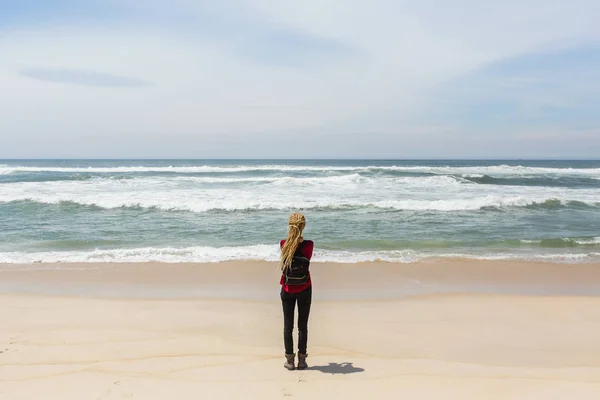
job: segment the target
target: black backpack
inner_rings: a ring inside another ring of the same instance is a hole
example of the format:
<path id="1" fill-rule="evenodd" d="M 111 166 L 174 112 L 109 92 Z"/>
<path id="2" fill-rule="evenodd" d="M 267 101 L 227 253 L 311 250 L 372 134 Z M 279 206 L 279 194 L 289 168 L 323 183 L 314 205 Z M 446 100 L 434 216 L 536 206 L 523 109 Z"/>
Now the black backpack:
<path id="1" fill-rule="evenodd" d="M 298 285 L 307 284 L 309 277 L 309 272 L 310 260 L 301 254 L 302 243 L 297 248 L 290 265 L 284 274 L 285 280 L 285 285 Z"/>

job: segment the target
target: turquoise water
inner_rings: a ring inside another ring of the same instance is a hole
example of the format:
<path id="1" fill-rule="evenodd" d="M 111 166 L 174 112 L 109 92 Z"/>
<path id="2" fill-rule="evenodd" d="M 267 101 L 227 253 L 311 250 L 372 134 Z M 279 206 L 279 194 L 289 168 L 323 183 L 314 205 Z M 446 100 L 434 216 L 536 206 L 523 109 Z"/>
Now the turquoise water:
<path id="1" fill-rule="evenodd" d="M 193 261 L 219 261 L 235 259 L 277 260 L 278 254 L 277 241 L 285 236 L 287 216 L 293 211 L 302 211 L 309 221 L 305 235 L 316 241 L 315 261 L 350 262 L 380 260 L 407 262 L 431 257 L 510 258 L 584 262 L 600 260 L 600 161 L 384 161 L 362 160 L 345 161 L 147 160 L 0 160 L 0 262 Z"/>

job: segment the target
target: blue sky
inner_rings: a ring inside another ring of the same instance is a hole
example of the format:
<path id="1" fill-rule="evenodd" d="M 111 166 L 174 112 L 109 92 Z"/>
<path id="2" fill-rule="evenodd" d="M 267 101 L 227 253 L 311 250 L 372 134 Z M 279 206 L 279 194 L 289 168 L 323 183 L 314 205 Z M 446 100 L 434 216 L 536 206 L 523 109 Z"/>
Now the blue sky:
<path id="1" fill-rule="evenodd" d="M 41 157 L 207 157 L 242 158 L 323 157 L 446 158 L 463 157 L 600 158 L 600 26 L 593 17 L 600 14 L 600 2 L 588 0 L 507 1 L 494 3 L 471 0 L 342 1 L 338 0 L 301 2 L 256 0 L 194 1 L 190 0 L 0 1 L 0 158 Z"/>

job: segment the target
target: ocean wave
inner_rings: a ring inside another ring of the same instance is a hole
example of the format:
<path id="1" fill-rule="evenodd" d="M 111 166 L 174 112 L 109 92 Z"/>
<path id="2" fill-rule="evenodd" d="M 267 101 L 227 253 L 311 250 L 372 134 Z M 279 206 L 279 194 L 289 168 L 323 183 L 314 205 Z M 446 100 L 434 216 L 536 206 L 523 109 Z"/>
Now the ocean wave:
<path id="1" fill-rule="evenodd" d="M 120 181 L 124 180 L 133 181 L 139 186 L 167 185 L 182 184 L 188 183 L 193 185 L 201 184 L 271 184 L 275 186 L 296 185 L 306 186 L 330 184 L 334 185 L 349 184 L 366 184 L 394 186 L 402 185 L 407 186 L 440 187 L 462 184 L 473 184 L 469 180 L 456 176 L 427 176 L 415 177 L 411 176 L 405 177 L 375 177 L 362 175 L 358 173 L 349 173 L 323 176 L 196 176 L 185 175 L 167 176 L 96 175 L 90 174 L 77 174 L 62 176 L 53 175 L 37 176 L 29 175 L 17 178 L 16 176 L 10 180 L 0 180 L 4 184 L 38 184 L 42 185 L 50 182 L 63 183 L 81 182 L 87 184 L 90 180 L 100 185 L 107 181 Z"/>
<path id="2" fill-rule="evenodd" d="M 486 185 L 519 186 L 526 186 L 530 187 L 534 186 L 543 187 L 559 187 L 582 188 L 600 188 L 600 184 L 595 177 L 583 176 L 541 176 L 537 175 L 523 176 L 509 176 L 495 177 L 483 174 L 468 174 L 463 176 L 464 181 L 477 184 Z"/>
<path id="3" fill-rule="evenodd" d="M 597 179 L 583 176 L 577 177 L 493 177 L 481 174 L 447 175 L 432 175 L 402 176 L 386 174 L 380 175 L 367 174 L 356 172 L 342 173 L 338 172 L 324 175 L 302 176 L 285 175 L 245 176 L 207 176 L 190 174 L 176 175 L 147 175 L 113 174 L 76 173 L 66 174 L 34 174 L 12 175 L 0 176 L 0 183 L 6 189 L 7 185 L 36 184 L 42 185 L 53 182 L 57 184 L 78 182 L 83 184 L 94 183 L 102 186 L 106 181 L 131 181 L 140 187 L 147 186 L 165 185 L 172 186 L 179 184 L 200 185 L 259 185 L 288 186 L 361 185 L 394 188 L 433 188 L 458 187 L 462 185 L 484 185 L 488 187 L 534 187 L 584 189 L 600 189 L 600 183 Z"/>
<path id="4" fill-rule="evenodd" d="M 49 175 L 36 177 L 30 175 L 10 180 L 0 180 L 3 184 L 36 183 L 43 184 L 49 182 L 79 182 L 92 181 L 100 183 L 106 181 L 135 180 L 136 184 L 141 185 L 169 184 L 178 183 L 207 184 L 270 183 L 276 185 L 283 185 L 290 184 L 297 185 L 326 184 L 361 183 L 374 182 L 374 179 L 362 176 L 357 173 L 338 175 L 305 177 L 285 176 L 275 176 L 265 177 L 255 176 L 245 177 L 241 176 L 233 177 L 189 176 L 182 175 L 165 177 L 166 176 L 147 176 L 137 177 L 129 175 L 97 175 L 80 173 L 64 176 Z"/>
<path id="5" fill-rule="evenodd" d="M 397 177 L 392 179 L 392 182 L 399 184 L 411 186 L 437 187 L 452 186 L 460 185 L 465 184 L 472 184 L 474 183 L 464 178 L 459 176 L 445 175 L 441 175 L 435 176 L 410 177 Z M 384 179 L 382 183 L 386 183 Z"/>
<path id="6" fill-rule="evenodd" d="M 258 165 L 236 166 L 219 166 L 204 165 L 200 166 L 166 166 L 162 167 L 154 166 L 129 166 L 107 167 L 30 167 L 24 166 L 4 167 L 0 167 L 0 174 L 6 174 L 24 172 L 44 172 L 67 173 L 137 173 L 146 172 L 169 173 L 187 174 L 198 173 L 231 173 L 261 171 L 279 171 L 283 172 L 296 171 L 357 171 L 370 169 L 372 167 L 330 166 L 300 166 L 278 165 Z"/>
<path id="7" fill-rule="evenodd" d="M 197 247 L 175 248 L 171 247 L 161 248 L 148 247 L 138 248 L 84 251 L 15 252 L 8 252 L 0 253 L 0 263 L 13 264 L 59 263 L 84 263 L 107 262 L 115 263 L 142 262 L 165 262 L 172 263 L 193 262 L 197 263 L 208 262 L 241 261 L 265 261 L 276 262 L 279 258 L 279 247 L 275 245 L 260 244 L 260 245 L 221 247 Z M 530 260 L 582 262 L 587 261 L 598 261 L 600 253 L 577 253 L 531 254 L 492 253 L 486 254 L 452 253 L 425 253 L 407 249 L 402 250 L 372 251 L 359 251 L 315 250 L 312 262 L 352 263 L 381 261 L 388 262 L 410 263 L 433 258 L 453 258 L 487 260 Z"/>
<path id="8" fill-rule="evenodd" d="M 572 244 L 582 246 L 593 246 L 600 245 L 600 237 L 593 237 L 591 238 L 566 238 L 562 239 L 565 243 Z"/>
<path id="9" fill-rule="evenodd" d="M 561 238 L 539 239 L 535 239 L 531 240 L 527 239 L 523 239 L 518 242 L 529 245 L 536 245 L 536 247 L 558 248 L 581 247 L 591 246 L 595 247 L 600 245 L 600 237 L 590 237 L 586 238 Z"/>
<path id="10" fill-rule="evenodd" d="M 530 176 L 563 175 L 573 176 L 574 175 L 593 176 L 597 177 L 600 176 L 600 168 L 563 168 L 537 167 L 518 165 L 504 165 L 493 166 L 477 166 L 459 167 L 451 166 L 429 167 L 405 167 L 409 170 L 423 172 L 428 172 L 440 174 L 459 174 L 466 178 L 477 178 L 483 175 L 494 176 L 517 176 L 521 177 Z"/>
<path id="11" fill-rule="evenodd" d="M 595 208 L 600 207 L 600 202 L 587 202 L 553 198 L 549 199 L 530 199 L 522 197 L 509 197 L 487 196 L 477 198 L 446 200 L 392 200 L 370 201 L 344 201 L 339 199 L 301 200 L 280 199 L 268 200 L 260 200 L 228 198 L 203 200 L 187 197 L 183 194 L 179 197 L 174 196 L 166 199 L 147 198 L 143 199 L 133 197 L 112 195 L 103 197 L 93 195 L 63 196 L 56 194 L 40 198 L 34 196 L 12 197 L 0 195 L 0 203 L 22 203 L 46 205 L 71 205 L 90 206 L 106 209 L 128 208 L 135 209 L 152 209 L 166 211 L 183 211 L 200 213 L 211 212 L 273 211 L 288 210 L 335 211 L 368 209 L 394 211 L 434 211 L 443 212 L 489 210 L 500 210 L 514 208 L 555 209 L 568 207 L 583 208 Z"/>
<path id="12" fill-rule="evenodd" d="M 204 165 L 192 166 L 141 166 L 89 167 L 69 167 L 17 166 L 0 166 L 0 174 L 47 172 L 64 173 L 132 173 L 149 172 L 187 174 L 192 173 L 231 173 L 261 171 L 298 172 L 341 172 L 345 171 L 358 172 L 396 171 L 401 172 L 413 172 L 450 175 L 462 175 L 466 177 L 473 177 L 481 175 L 498 176 L 512 175 L 516 176 L 539 175 L 582 175 L 600 178 L 600 168 L 563 168 L 537 167 L 518 165 L 477 166 L 403 166 L 399 165 L 381 166 L 374 165 L 366 166 L 329 166 L 307 165 L 277 165 L 247 165 L 225 166 Z"/>

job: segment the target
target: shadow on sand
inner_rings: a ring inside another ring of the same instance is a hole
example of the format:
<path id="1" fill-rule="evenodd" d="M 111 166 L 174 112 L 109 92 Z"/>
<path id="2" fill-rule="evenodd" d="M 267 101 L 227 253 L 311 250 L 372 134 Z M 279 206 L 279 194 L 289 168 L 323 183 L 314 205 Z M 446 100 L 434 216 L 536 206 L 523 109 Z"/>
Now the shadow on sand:
<path id="1" fill-rule="evenodd" d="M 319 371 L 323 373 L 336 374 L 348 374 L 364 372 L 364 368 L 354 367 L 352 363 L 345 362 L 343 363 L 330 363 L 324 366 L 309 366 L 306 370 L 314 370 Z"/>

